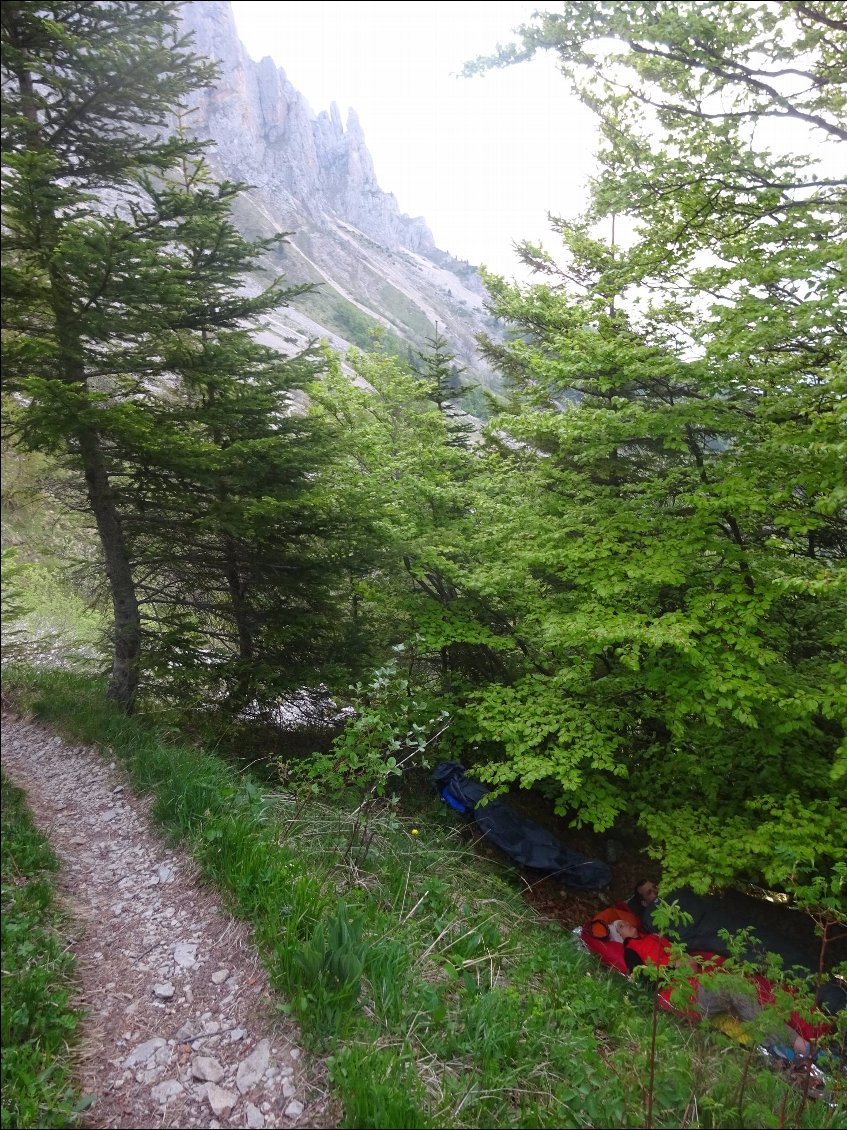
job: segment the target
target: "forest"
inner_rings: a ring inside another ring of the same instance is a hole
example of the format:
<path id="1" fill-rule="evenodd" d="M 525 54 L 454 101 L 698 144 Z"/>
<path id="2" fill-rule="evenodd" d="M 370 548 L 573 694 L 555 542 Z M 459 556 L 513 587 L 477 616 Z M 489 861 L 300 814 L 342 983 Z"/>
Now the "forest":
<path id="1" fill-rule="evenodd" d="M 341 357 L 324 342 L 287 357 L 256 340 L 264 315 L 300 294 L 280 278 L 256 295 L 241 284 L 247 270 L 286 236 L 247 240 L 230 215 L 243 184 L 217 182 L 181 114 L 186 95 L 216 78 L 179 29 L 178 3 L 5 2 L 2 15 L 3 129 L 3 668 L 9 695 L 54 695 L 54 711 L 71 716 L 76 694 L 118 734 L 151 720 L 185 743 L 216 750 L 223 767 L 255 763 L 262 785 L 343 808 L 352 796 L 374 822 L 417 810 L 436 761 L 457 760 L 498 794 L 528 795 L 565 829 L 624 840 L 653 861 L 665 889 L 755 888 L 804 908 L 821 924 L 844 927 L 847 874 L 847 582 L 847 192 L 847 7 L 841 2 L 568 2 L 537 14 L 512 44 L 467 65 L 474 75 L 549 53 L 600 124 L 598 170 L 584 215 L 552 218 L 549 246 L 517 245 L 531 284 L 485 274 L 489 308 L 504 333 L 478 342 L 506 392 L 488 398 L 485 422 L 465 414 L 456 355 L 436 324 L 426 349 L 408 358 L 379 336 Z M 580 1121 L 526 1121 L 469 1104 L 462 1125 L 605 1125 L 606 1107 Z M 396 1112 L 350 1114 L 345 1125 L 440 1125 Z M 344 1028 L 326 1001 L 319 1037 Z M 318 946 L 318 911 L 304 918 L 303 934 Z M 733 1125 L 726 1108 L 695 1124 Z M 621 1104 L 617 1125 L 645 1125 Z M 296 963 L 287 958 L 283 982 L 291 993 Z M 347 911 L 328 909 L 341 933 Z M 77 690 L 57 692 L 59 671 Z M 680 1111 L 666 1095 L 669 1126 Z"/>

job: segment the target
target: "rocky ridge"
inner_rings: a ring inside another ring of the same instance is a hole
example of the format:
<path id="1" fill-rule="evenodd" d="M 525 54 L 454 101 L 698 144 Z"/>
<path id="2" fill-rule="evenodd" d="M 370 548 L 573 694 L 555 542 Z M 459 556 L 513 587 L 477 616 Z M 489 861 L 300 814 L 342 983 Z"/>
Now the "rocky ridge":
<path id="1" fill-rule="evenodd" d="M 197 93 L 191 128 L 200 136 L 211 136 L 217 143 L 216 161 L 220 166 L 270 196 L 281 215 L 287 213 L 320 221 L 329 216 L 351 223 L 382 247 L 425 253 L 436 251 L 433 238 L 423 219 L 402 215 L 393 195 L 380 190 L 358 116 L 350 109 L 345 130 L 337 105 L 317 114 L 268 55 L 256 64 L 239 40 L 230 3 L 219 0 L 197 0 L 183 6 L 183 22 L 193 35 L 193 50 L 220 63 L 220 79 L 216 86 Z"/>
<path id="2" fill-rule="evenodd" d="M 492 374 L 477 353 L 475 334 L 497 331 L 484 308 L 484 289 L 476 269 L 438 249 L 424 220 L 403 215 L 394 196 L 380 189 L 359 118 L 351 109 L 344 124 L 337 106 L 316 114 L 272 59 L 252 60 L 240 42 L 229 0 L 199 0 L 183 5 L 182 18 L 197 53 L 219 62 L 219 79 L 214 87 L 196 93 L 188 120 L 192 133 L 217 143 L 208 158 L 217 174 L 252 185 L 236 205 L 236 221 L 247 236 L 265 236 L 282 231 L 291 233 L 288 245 L 277 255 L 267 257 L 253 283 L 257 288 L 282 270 L 290 283 L 315 282 L 321 290 L 275 312 L 268 321 L 265 341 L 290 353 L 318 336 L 343 350 L 350 344 L 366 345 L 369 326 L 381 325 L 402 344 L 419 350 L 437 323 L 471 376 L 489 384 Z"/>

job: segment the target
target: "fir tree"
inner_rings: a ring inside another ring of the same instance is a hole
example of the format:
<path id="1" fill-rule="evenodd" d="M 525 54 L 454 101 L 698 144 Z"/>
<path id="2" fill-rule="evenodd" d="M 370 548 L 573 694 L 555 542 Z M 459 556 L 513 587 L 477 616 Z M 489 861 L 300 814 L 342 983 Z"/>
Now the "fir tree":
<path id="1" fill-rule="evenodd" d="M 228 219 L 232 200 L 243 186 L 211 184 L 200 159 L 204 146 L 176 131 L 162 138 L 184 96 L 213 75 L 177 34 L 177 4 L 115 3 L 11 4 L 3 7 L 4 223 L 7 235 L 4 268 L 5 393 L 17 397 L 16 426 L 19 439 L 31 448 L 63 454 L 79 471 L 101 543 L 114 607 L 114 656 L 108 696 L 131 711 L 138 687 L 143 645 L 158 671 L 214 674 L 234 699 L 251 696 L 262 661 L 293 678 L 324 633 L 306 621 L 328 597 L 316 566 L 321 518 L 308 496 L 316 471 L 306 452 L 315 430 L 292 411 L 288 395 L 314 368 L 303 358 L 290 363 L 252 341 L 247 331 L 258 316 L 292 296 L 279 280 L 254 297 L 243 288 L 243 274 L 260 254 L 270 254 L 283 235 L 251 244 L 240 237 Z"/>
<path id="2" fill-rule="evenodd" d="M 317 499 L 320 469 L 327 456 L 318 424 L 291 396 L 314 376 L 323 359 L 309 351 L 289 359 L 258 343 L 242 325 L 261 309 L 279 306 L 304 289 L 274 286 L 255 299 L 233 293 L 238 280 L 281 237 L 249 242 L 238 233 L 230 219 L 231 202 L 243 185 L 213 183 L 202 162 L 194 162 L 162 187 L 148 186 L 150 211 L 176 218 L 168 233 L 169 276 L 185 287 L 176 298 L 171 325 L 159 329 L 155 344 L 161 367 L 161 394 L 144 407 L 151 426 L 114 449 L 113 466 L 118 473 L 118 493 L 132 559 L 136 562 L 140 596 L 151 628 L 146 652 L 160 679 L 170 686 L 222 689 L 232 710 L 241 708 L 258 694 L 265 700 L 312 679 L 340 626 L 333 593 L 339 579 L 327 541 L 327 518 Z"/>
<path id="3" fill-rule="evenodd" d="M 449 445 L 466 447 L 474 429 L 467 421 L 466 415 L 455 404 L 475 386 L 463 386 L 460 379 L 464 369 L 456 364 L 456 354 L 449 349 L 449 343 L 440 332 L 436 321 L 433 336 L 425 341 L 429 349 L 417 353 L 422 365 L 422 374 L 428 386 L 427 398 L 434 402 L 445 419 Z"/>
<path id="4" fill-rule="evenodd" d="M 176 3 L 7 3 L 2 8 L 3 262 L 4 394 L 18 394 L 27 407 L 19 417 L 19 437 L 29 448 L 69 453 L 84 479 L 88 502 L 102 547 L 114 608 L 114 652 L 108 696 L 129 711 L 137 694 L 141 628 L 136 588 L 108 460 L 109 435 L 141 392 L 153 360 L 141 346 L 167 278 L 154 268 L 158 247 L 137 207 L 146 175 L 163 172 L 197 148 L 195 142 L 159 136 L 167 118 L 187 92 L 212 80 L 211 67 L 190 53 L 177 32 Z M 121 202 L 110 212 L 104 201 L 116 191 Z"/>

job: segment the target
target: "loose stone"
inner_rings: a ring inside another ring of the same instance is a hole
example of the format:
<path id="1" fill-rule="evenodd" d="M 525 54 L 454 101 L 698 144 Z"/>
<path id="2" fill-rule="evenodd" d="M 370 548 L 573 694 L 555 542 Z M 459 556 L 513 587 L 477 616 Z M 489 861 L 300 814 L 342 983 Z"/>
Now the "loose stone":
<path id="1" fill-rule="evenodd" d="M 196 1056 L 192 1061 L 192 1076 L 199 1081 L 204 1081 L 216 1083 L 221 1079 L 224 1074 L 224 1069 L 218 1060 L 213 1057 L 207 1056 Z"/>
<path id="2" fill-rule="evenodd" d="M 183 968 L 194 968 L 197 964 L 196 956 L 197 946 L 195 943 L 178 943 L 174 949 L 173 954 L 174 960 L 176 964 Z"/>
<path id="3" fill-rule="evenodd" d="M 137 1046 L 129 1055 L 125 1061 L 124 1066 L 130 1068 L 144 1064 L 153 1057 L 156 1052 L 161 1048 L 166 1046 L 166 1041 L 160 1037 L 154 1037 Z"/>
<path id="4" fill-rule="evenodd" d="M 225 1090 L 212 1081 L 206 1084 L 206 1097 L 213 1112 L 217 1117 L 226 1118 L 231 1114 L 237 1100 L 237 1096 L 231 1092 Z"/>
<path id="5" fill-rule="evenodd" d="M 251 1103 L 246 1103 L 246 1117 L 247 1127 L 251 1130 L 261 1130 L 265 1125 L 265 1120 L 261 1110 Z"/>
<path id="6" fill-rule="evenodd" d="M 151 1091 L 151 1095 L 155 1101 L 161 1104 L 165 1104 L 171 1099 L 182 1093 L 184 1089 L 182 1084 L 177 1079 L 170 1079 L 162 1082 L 153 1087 Z"/>
<path id="7" fill-rule="evenodd" d="M 241 1094 L 245 1094 L 254 1088 L 261 1079 L 269 1065 L 270 1047 L 269 1040 L 265 1039 L 258 1043 L 253 1052 L 244 1060 L 240 1063 L 237 1071 L 236 1084 Z"/>

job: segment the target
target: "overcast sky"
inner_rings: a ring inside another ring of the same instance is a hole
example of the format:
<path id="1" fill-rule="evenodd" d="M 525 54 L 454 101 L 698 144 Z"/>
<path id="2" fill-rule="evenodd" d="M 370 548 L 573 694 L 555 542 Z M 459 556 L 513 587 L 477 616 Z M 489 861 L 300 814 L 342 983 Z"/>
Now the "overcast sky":
<path id="1" fill-rule="evenodd" d="M 357 111 L 382 189 L 394 193 L 403 212 L 424 217 L 441 249 L 507 276 L 521 273 L 511 244 L 527 238 L 555 246 L 546 214 L 575 215 L 582 209 L 596 141 L 592 117 L 573 97 L 551 58 L 469 79 L 457 77 L 465 62 L 512 40 L 511 29 L 527 19 L 539 3 L 501 2 L 352 3 L 233 0 L 233 10 L 241 40 L 254 60 L 269 54 L 317 112 L 337 102 L 345 122 L 349 106 Z"/>

